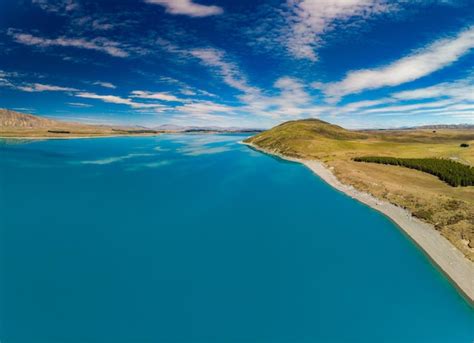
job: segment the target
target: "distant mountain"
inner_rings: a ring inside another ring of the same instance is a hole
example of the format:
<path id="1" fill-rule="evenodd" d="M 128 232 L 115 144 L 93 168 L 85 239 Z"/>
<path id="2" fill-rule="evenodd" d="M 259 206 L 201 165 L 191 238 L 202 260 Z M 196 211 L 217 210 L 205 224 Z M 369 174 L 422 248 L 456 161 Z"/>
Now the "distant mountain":
<path id="1" fill-rule="evenodd" d="M 181 126 L 169 124 L 165 124 L 152 128 L 157 130 L 172 131 L 178 131 L 180 132 L 185 130 L 186 128 Z"/>
<path id="2" fill-rule="evenodd" d="M 17 112 L 6 109 L 0 109 L 0 137 L 53 137 L 96 136 L 139 135 L 150 135 L 169 132 L 198 133 L 205 133 L 216 132 L 220 133 L 253 132 L 260 132 L 263 130 L 234 127 L 225 128 L 214 126 L 204 127 L 192 126 L 162 125 L 154 128 L 150 128 L 142 126 L 122 126 L 94 125 L 78 123 L 49 119 L 39 116 Z"/>
<path id="3" fill-rule="evenodd" d="M 105 136 L 131 135 L 150 134 L 158 134 L 158 131 L 140 127 L 127 127 L 100 125 L 93 125 L 55 120 L 45 118 L 38 116 L 13 111 L 6 109 L 0 109 L 0 137 L 82 137 Z"/>
<path id="4" fill-rule="evenodd" d="M 470 124 L 464 123 L 466 124 L 435 124 L 431 125 L 411 126 L 406 126 L 394 128 L 376 129 L 366 129 L 362 131 L 385 131 L 408 130 L 470 130 L 474 129 L 474 124 Z"/>
<path id="5" fill-rule="evenodd" d="M 416 129 L 432 129 L 436 130 L 445 129 L 474 129 L 474 124 L 442 124 L 438 125 L 426 125 L 415 127 L 412 128 Z"/>
<path id="6" fill-rule="evenodd" d="M 226 132 L 230 133 L 235 132 L 235 133 L 240 132 L 262 132 L 262 129 L 249 128 L 233 127 L 229 127 L 225 128 L 216 126 L 207 126 L 203 127 L 199 126 L 183 126 L 168 124 L 164 124 L 153 128 L 153 129 L 161 131 L 185 132 L 191 133 L 194 132 L 220 132 L 224 133 Z"/>

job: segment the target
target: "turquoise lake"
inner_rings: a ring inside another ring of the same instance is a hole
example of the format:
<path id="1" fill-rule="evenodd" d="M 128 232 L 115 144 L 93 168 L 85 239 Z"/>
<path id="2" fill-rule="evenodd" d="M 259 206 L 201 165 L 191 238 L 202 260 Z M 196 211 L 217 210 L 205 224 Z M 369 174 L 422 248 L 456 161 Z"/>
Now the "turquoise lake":
<path id="1" fill-rule="evenodd" d="M 245 135 L 164 135 L 156 137 L 131 137 L 41 141 L 0 145 L 0 337 L 2 343 L 172 342 L 193 343 L 374 342 L 423 342 L 472 343 L 474 339 L 474 310 L 428 259 L 388 218 L 334 190 L 302 165 L 287 162 L 256 152 L 239 143 Z"/>

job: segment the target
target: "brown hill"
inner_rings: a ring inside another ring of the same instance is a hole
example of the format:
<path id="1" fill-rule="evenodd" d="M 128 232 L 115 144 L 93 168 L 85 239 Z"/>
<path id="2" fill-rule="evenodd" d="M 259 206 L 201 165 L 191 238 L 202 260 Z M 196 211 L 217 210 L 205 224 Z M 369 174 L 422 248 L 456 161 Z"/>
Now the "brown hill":
<path id="1" fill-rule="evenodd" d="M 46 128 L 51 127 L 57 125 L 62 125 L 62 123 L 52 120 L 32 115 L 17 112 L 6 109 L 0 109 L 0 128 Z"/>
<path id="2" fill-rule="evenodd" d="M 9 138 L 7 137 L 29 138 L 42 138 L 57 137 L 61 138 L 70 137 L 84 137 L 107 136 L 130 135 L 150 135 L 160 133 L 160 131 L 139 128 L 121 127 L 117 127 L 102 125 L 92 125 L 48 119 L 43 117 L 17 112 L 6 109 L 0 109 L 0 137 Z"/>

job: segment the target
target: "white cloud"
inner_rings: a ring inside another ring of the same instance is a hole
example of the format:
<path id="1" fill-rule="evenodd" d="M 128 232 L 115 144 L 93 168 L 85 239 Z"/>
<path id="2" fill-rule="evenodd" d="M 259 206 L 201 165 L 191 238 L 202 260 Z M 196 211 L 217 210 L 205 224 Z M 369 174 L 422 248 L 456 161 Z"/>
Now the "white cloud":
<path id="1" fill-rule="evenodd" d="M 392 99 L 382 98 L 384 99 L 370 100 L 365 100 L 349 103 L 340 108 L 336 109 L 340 112 L 351 112 L 359 110 L 359 109 L 373 107 L 388 103 L 393 101 Z"/>
<path id="2" fill-rule="evenodd" d="M 87 92 L 81 92 L 74 95 L 81 98 L 95 99 L 100 100 L 104 102 L 110 103 L 127 105 L 133 108 L 149 108 L 158 109 L 164 106 L 160 104 L 142 103 L 136 102 L 130 99 L 112 95 L 101 95 L 93 93 Z"/>
<path id="3" fill-rule="evenodd" d="M 187 113 L 194 115 L 205 115 L 211 113 L 227 113 L 231 112 L 235 110 L 235 108 L 226 105 L 213 102 L 209 101 L 197 101 L 191 103 L 176 107 L 175 109 L 180 112 Z"/>
<path id="4" fill-rule="evenodd" d="M 52 0 L 54 1 L 48 0 L 32 0 L 32 3 L 36 5 L 45 11 L 59 14 L 63 14 L 66 12 L 70 12 L 79 8 L 79 4 L 74 0 Z"/>
<path id="5" fill-rule="evenodd" d="M 426 108 L 422 109 L 411 112 L 411 113 L 416 114 L 428 114 L 426 113 L 434 114 L 438 114 L 450 112 L 451 113 L 462 113 L 466 114 L 466 111 L 471 113 L 474 114 L 474 104 L 453 104 L 455 105 L 450 105 L 445 107 L 439 108 L 432 108 L 434 109 Z"/>
<path id="6" fill-rule="evenodd" d="M 173 123 L 186 126 L 192 123 L 198 122 L 207 124 L 212 123 L 228 124 L 235 112 L 236 108 L 231 106 L 210 101 L 195 101 L 193 102 L 174 107 L 176 113 L 173 117 Z"/>
<path id="7" fill-rule="evenodd" d="M 183 100 L 178 98 L 177 97 L 166 92 L 158 92 L 152 93 L 154 92 L 140 91 L 132 91 L 131 93 L 133 98 L 149 99 L 166 101 L 175 102 L 183 102 Z"/>
<path id="8" fill-rule="evenodd" d="M 99 86 L 106 88 L 115 89 L 118 88 L 113 84 L 109 82 L 108 82 L 97 81 L 92 84 Z"/>
<path id="9" fill-rule="evenodd" d="M 92 107 L 92 105 L 83 103 L 71 102 L 67 103 L 67 104 L 74 107 L 87 108 Z"/>
<path id="10" fill-rule="evenodd" d="M 280 106 L 295 105 L 301 105 L 310 104 L 311 98 L 307 92 L 305 91 L 304 86 L 300 81 L 294 78 L 288 77 L 282 77 L 276 81 L 274 86 L 281 90 L 280 96 L 276 100 L 276 104 L 277 102 Z"/>
<path id="11" fill-rule="evenodd" d="M 280 120 L 287 119 L 293 119 L 301 117 L 310 117 L 317 116 L 331 108 L 327 106 L 315 105 L 312 100 L 311 96 L 306 92 L 304 84 L 300 80 L 286 76 L 280 78 L 275 82 L 274 87 L 280 91 L 275 95 L 266 95 L 259 93 L 251 93 L 242 95 L 239 99 L 245 104 L 242 108 L 243 111 L 259 116 L 269 117 Z"/>
<path id="12" fill-rule="evenodd" d="M 8 77 L 10 77 L 9 73 L 3 72 L 5 71 L 0 70 L 0 87 L 9 87 L 14 88 L 14 86 L 8 79 Z"/>
<path id="13" fill-rule="evenodd" d="M 180 90 L 181 94 L 188 96 L 194 96 L 198 94 L 194 91 L 194 90 L 186 88 L 184 89 Z"/>
<path id="14" fill-rule="evenodd" d="M 221 7 L 204 5 L 196 3 L 191 0 L 145 0 L 146 3 L 160 5 L 165 7 L 167 13 L 185 15 L 193 17 L 203 17 L 222 14 L 223 10 Z"/>
<path id="15" fill-rule="evenodd" d="M 428 87 L 409 90 L 399 92 L 392 94 L 393 98 L 404 100 L 411 100 L 435 98 L 439 98 L 448 97 L 460 100 L 470 101 L 474 101 L 474 85 L 471 80 L 462 80 L 458 81 L 452 82 L 447 82 Z"/>
<path id="16" fill-rule="evenodd" d="M 404 105 L 388 106 L 371 109 L 365 110 L 363 114 L 380 113 L 394 113 L 392 112 L 401 113 L 407 113 L 414 110 L 434 108 L 441 108 L 453 104 L 453 100 L 441 100 L 439 101 L 429 102 L 423 103 L 419 103 Z"/>
<path id="17" fill-rule="evenodd" d="M 100 30 L 105 31 L 113 29 L 115 27 L 114 24 L 109 23 L 105 22 L 105 19 L 96 19 L 92 21 L 91 25 L 94 30 Z"/>
<path id="18" fill-rule="evenodd" d="M 52 39 L 34 36 L 30 34 L 22 33 L 14 30 L 10 30 L 9 33 L 14 39 L 18 43 L 31 46 L 35 46 L 44 48 L 56 46 L 65 47 L 72 47 L 82 49 L 93 50 L 105 53 L 115 57 L 121 57 L 123 58 L 129 56 L 129 53 L 126 51 L 117 43 L 104 38 L 96 38 L 91 40 L 87 40 L 82 38 L 74 38 L 60 37 Z"/>
<path id="19" fill-rule="evenodd" d="M 182 111 L 186 110 L 190 113 L 201 113 L 201 114 L 213 112 L 231 113 L 235 114 L 240 113 L 251 113 L 256 116 L 263 116 L 276 118 L 289 117 L 293 118 L 305 115 L 316 115 L 322 111 L 324 107 L 311 105 L 311 97 L 305 90 L 304 84 L 300 80 L 290 77 L 282 77 L 275 82 L 274 87 L 279 90 L 279 94 L 272 96 L 266 95 L 264 91 L 256 87 L 249 85 L 246 78 L 235 63 L 231 62 L 222 51 L 212 48 L 207 48 L 203 49 L 195 49 L 190 51 L 191 55 L 201 60 L 203 64 L 214 69 L 217 73 L 227 85 L 242 92 L 244 94 L 237 96 L 241 103 L 239 106 L 232 106 L 220 105 L 210 102 L 204 102 L 194 103 L 180 108 Z"/>
<path id="20" fill-rule="evenodd" d="M 52 85 L 43 84 L 37 83 L 33 83 L 35 84 L 30 84 L 16 87 L 17 89 L 28 92 L 37 92 L 52 91 L 69 92 L 78 91 L 78 89 L 68 87 L 64 87 Z"/>
<path id="21" fill-rule="evenodd" d="M 201 60 L 202 63 L 208 66 L 215 68 L 223 79 L 226 84 L 245 93 L 254 93 L 259 91 L 256 88 L 249 86 L 245 78 L 244 78 L 236 65 L 226 60 L 225 55 L 222 51 L 212 48 L 205 48 L 201 49 L 194 49 L 190 51 L 191 55 Z"/>
<path id="22" fill-rule="evenodd" d="M 387 1 L 383 0 L 287 0 L 287 4 L 291 12 L 287 19 L 290 26 L 286 39 L 287 48 L 292 55 L 298 58 L 316 61 L 317 56 L 314 50 L 322 42 L 321 35 L 334 27 L 336 21 L 346 20 L 353 17 L 359 17 L 366 18 L 376 14 L 386 12 L 393 8 Z"/>
<path id="23" fill-rule="evenodd" d="M 331 83 L 327 85 L 324 91 L 327 96 L 331 97 L 335 100 L 345 95 L 360 92 L 364 90 L 373 89 L 389 86 L 394 86 L 415 80 L 430 74 L 451 64 L 456 61 L 474 47 L 474 26 L 460 32 L 456 37 L 441 39 L 433 43 L 422 49 L 415 51 L 411 54 L 386 66 L 373 69 L 368 69 L 353 71 L 349 72 L 343 80 L 339 82 Z"/>

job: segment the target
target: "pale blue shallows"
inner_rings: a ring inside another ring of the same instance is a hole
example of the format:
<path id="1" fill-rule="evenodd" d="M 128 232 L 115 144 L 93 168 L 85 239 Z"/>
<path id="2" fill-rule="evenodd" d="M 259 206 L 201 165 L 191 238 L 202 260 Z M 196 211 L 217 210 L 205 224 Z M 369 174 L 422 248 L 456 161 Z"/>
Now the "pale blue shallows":
<path id="1" fill-rule="evenodd" d="M 159 136 L 158 137 L 63 140 L 0 145 L 0 342 L 5 343 L 91 343 L 180 342 L 184 343 L 373 342 L 472 343 L 474 339 L 474 311 L 446 279 L 399 229 L 386 217 L 334 190 L 301 165 L 285 162 L 254 151 L 237 142 L 245 137 L 236 135 Z"/>

